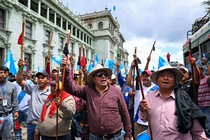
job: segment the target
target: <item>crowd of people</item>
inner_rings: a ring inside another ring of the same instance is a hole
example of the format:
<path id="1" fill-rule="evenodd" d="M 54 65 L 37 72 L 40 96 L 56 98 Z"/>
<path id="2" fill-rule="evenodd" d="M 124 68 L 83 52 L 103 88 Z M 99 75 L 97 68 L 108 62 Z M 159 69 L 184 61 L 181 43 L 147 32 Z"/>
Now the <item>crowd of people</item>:
<path id="1" fill-rule="evenodd" d="M 0 65 L 0 134 L 2 140 L 11 140 L 13 130 L 16 140 L 22 140 L 21 128 L 16 125 L 23 127 L 27 127 L 27 140 L 57 140 L 74 140 L 78 137 L 83 140 L 100 140 L 107 139 L 112 140 L 116 139 L 120 140 L 125 139 L 125 140 L 138 139 L 142 133 L 147 132 L 151 140 L 162 140 L 166 139 L 179 140 L 206 140 L 210 138 L 210 66 L 206 58 L 201 58 L 205 64 L 205 67 L 197 66 L 194 58 L 191 59 L 190 63 L 193 69 L 193 72 L 183 66 L 175 67 L 168 65 L 162 67 L 156 71 L 152 71 L 148 70 L 149 63 L 151 55 L 149 56 L 144 70 L 141 74 L 136 76 L 134 69 L 136 69 L 136 63 L 132 62 L 130 69 L 127 75 L 122 74 L 120 70 L 120 63 L 116 62 L 117 73 L 113 74 L 111 69 L 105 68 L 100 64 L 95 65 L 91 73 L 87 73 L 85 67 L 77 72 L 74 71 L 74 61 L 64 56 L 61 65 L 61 72 L 57 69 L 50 70 L 50 66 L 47 62 L 45 71 L 38 72 L 32 77 L 31 73 L 23 71 L 24 62 L 21 58 L 18 62 L 19 69 L 16 76 L 9 74 L 9 68 Z M 207 69 L 207 75 L 203 74 L 205 69 Z"/>

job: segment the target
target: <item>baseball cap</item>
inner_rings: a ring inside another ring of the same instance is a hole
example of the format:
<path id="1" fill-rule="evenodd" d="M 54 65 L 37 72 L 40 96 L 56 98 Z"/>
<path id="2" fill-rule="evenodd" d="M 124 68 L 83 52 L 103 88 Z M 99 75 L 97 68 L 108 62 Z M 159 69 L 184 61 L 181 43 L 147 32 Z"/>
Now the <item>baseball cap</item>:
<path id="1" fill-rule="evenodd" d="M 41 71 L 43 72 L 38 72 L 36 75 L 36 77 L 39 77 L 39 75 L 42 75 L 48 78 L 49 78 L 49 76 L 47 72 L 45 71 Z"/>
<path id="2" fill-rule="evenodd" d="M 111 76 L 111 80 L 116 79 L 117 78 L 115 74 L 112 74 Z"/>
<path id="3" fill-rule="evenodd" d="M 181 69 L 188 73 L 189 73 L 189 71 L 186 67 L 183 66 L 179 67 L 179 70 L 181 70 Z"/>
<path id="4" fill-rule="evenodd" d="M 54 69 L 53 68 L 52 73 L 54 72 L 58 72 L 58 70 Z"/>
<path id="5" fill-rule="evenodd" d="M 142 73 L 147 73 L 149 76 L 153 73 L 149 70 L 145 70 L 141 73 L 144 74 Z"/>
<path id="6" fill-rule="evenodd" d="M 50 85 L 56 85 L 56 81 L 52 80 L 54 81 L 49 82 Z"/>

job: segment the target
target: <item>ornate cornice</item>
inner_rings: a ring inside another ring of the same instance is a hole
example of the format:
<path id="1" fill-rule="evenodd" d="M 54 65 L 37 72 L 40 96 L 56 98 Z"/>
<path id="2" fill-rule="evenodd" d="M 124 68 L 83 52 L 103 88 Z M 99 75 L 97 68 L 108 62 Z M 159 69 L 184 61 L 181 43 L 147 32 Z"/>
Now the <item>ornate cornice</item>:
<path id="1" fill-rule="evenodd" d="M 43 44 L 43 48 L 47 48 L 47 50 L 49 45 L 45 43 Z M 54 46 L 50 46 L 50 49 L 53 50 L 54 48 Z"/>
<path id="2" fill-rule="evenodd" d="M 38 21 L 38 19 L 34 16 L 30 14 L 27 14 L 25 11 L 23 14 L 23 19 L 29 20 L 29 21 L 33 22 L 33 23 Z"/>

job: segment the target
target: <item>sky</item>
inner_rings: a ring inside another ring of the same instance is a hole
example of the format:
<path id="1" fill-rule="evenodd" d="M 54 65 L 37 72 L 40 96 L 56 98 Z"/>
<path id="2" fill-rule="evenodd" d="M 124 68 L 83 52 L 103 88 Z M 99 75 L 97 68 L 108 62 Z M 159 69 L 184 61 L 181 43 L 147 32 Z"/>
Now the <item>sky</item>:
<path id="1" fill-rule="evenodd" d="M 125 38 L 124 49 L 128 50 L 129 56 L 129 62 L 132 62 L 133 58 L 134 48 L 137 47 L 137 55 L 140 59 L 142 61 L 141 68 L 144 68 L 150 51 L 152 47 L 154 41 L 156 40 L 155 50 L 152 53 L 149 69 L 152 69 L 153 65 L 157 69 L 159 55 L 166 60 L 166 54 L 170 53 L 171 57 L 171 61 L 178 61 L 179 63 L 183 63 L 182 45 L 186 42 L 187 38 L 187 31 L 191 30 L 192 25 L 196 19 L 203 17 L 206 13 L 205 8 L 202 4 L 203 0 L 142 0 L 59 0 L 66 6 L 68 6 L 71 11 L 76 15 L 80 14 L 91 13 L 95 11 L 103 11 L 106 7 L 113 10 L 111 12 L 114 18 L 116 17 L 120 25 L 120 31 Z M 117 8 L 113 11 L 114 6 Z"/>

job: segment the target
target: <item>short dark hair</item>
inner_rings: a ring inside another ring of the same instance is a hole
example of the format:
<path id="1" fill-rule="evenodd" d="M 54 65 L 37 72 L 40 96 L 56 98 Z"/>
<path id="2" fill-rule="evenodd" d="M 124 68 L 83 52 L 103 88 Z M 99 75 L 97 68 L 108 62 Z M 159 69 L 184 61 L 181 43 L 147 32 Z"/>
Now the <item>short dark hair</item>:
<path id="1" fill-rule="evenodd" d="M 199 70 L 204 70 L 203 67 L 199 66 Z"/>
<path id="2" fill-rule="evenodd" d="M 9 72 L 9 69 L 5 66 L 0 66 L 0 70 L 4 70 L 5 72 Z"/>

